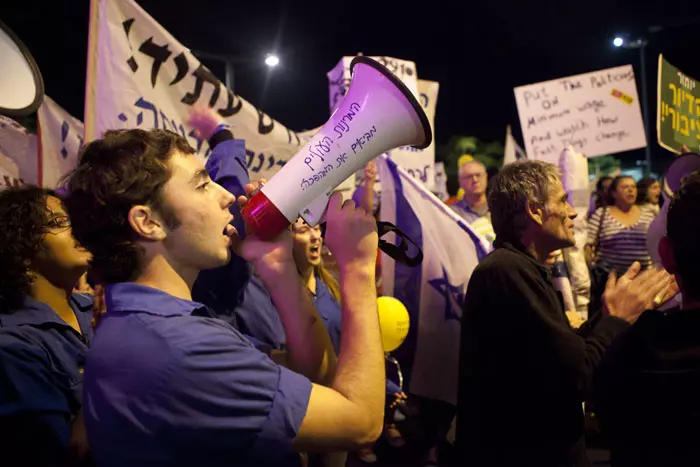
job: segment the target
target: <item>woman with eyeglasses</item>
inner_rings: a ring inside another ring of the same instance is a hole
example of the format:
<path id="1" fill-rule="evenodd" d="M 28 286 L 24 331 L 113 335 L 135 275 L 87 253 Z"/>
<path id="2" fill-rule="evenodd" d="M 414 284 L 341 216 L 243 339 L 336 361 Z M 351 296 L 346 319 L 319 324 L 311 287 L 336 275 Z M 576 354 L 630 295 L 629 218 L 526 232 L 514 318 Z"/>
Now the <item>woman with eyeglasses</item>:
<path id="1" fill-rule="evenodd" d="M 74 294 L 73 289 L 86 271 L 91 257 L 90 253 L 76 242 L 72 235 L 70 221 L 57 194 L 49 190 L 30 186 L 0 191 L 0 313 L 0 439 L 3 445 L 3 456 L 8 459 L 21 459 L 22 465 L 42 466 L 55 465 L 83 465 L 87 460 L 87 443 L 81 414 L 83 367 L 92 335 L 92 299 L 86 295 Z"/>

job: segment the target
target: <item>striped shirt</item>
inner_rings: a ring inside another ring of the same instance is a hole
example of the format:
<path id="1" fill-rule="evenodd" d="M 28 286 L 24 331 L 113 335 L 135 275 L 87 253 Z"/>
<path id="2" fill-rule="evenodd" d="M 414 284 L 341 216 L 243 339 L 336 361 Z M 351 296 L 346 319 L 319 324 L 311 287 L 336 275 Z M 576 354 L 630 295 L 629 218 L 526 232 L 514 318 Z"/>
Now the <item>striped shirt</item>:
<path id="1" fill-rule="evenodd" d="M 622 275 L 635 261 L 639 261 L 643 268 L 651 266 L 652 261 L 646 247 L 646 238 L 649 227 L 655 216 L 654 210 L 644 206 L 640 206 L 641 212 L 639 220 L 633 225 L 629 226 L 623 225 L 611 215 L 610 208 L 606 209 L 598 244 L 598 255 L 594 265 L 601 267 L 607 271 L 615 270 Z M 588 238 L 587 243 L 592 245 L 596 244 L 596 238 L 598 234 L 603 208 L 598 208 L 589 220 L 588 229 Z"/>
<path id="2" fill-rule="evenodd" d="M 491 221 L 490 213 L 487 209 L 482 215 L 472 209 L 463 198 L 449 207 L 464 220 L 474 232 L 487 240 L 489 244 L 493 244 L 495 237 L 495 233 Z"/>

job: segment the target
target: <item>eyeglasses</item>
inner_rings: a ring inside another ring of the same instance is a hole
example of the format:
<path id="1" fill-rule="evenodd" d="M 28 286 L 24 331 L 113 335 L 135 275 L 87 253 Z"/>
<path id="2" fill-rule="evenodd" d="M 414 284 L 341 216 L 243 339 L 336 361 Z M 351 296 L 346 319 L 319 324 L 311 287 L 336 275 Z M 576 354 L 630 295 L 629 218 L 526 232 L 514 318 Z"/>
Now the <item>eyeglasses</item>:
<path id="1" fill-rule="evenodd" d="M 50 218 L 46 223 L 46 227 L 53 229 L 66 229 L 71 227 L 70 217 L 63 215 L 62 216 L 58 216 Z"/>
<path id="2" fill-rule="evenodd" d="M 470 180 L 475 179 L 473 180 L 478 180 L 482 178 L 487 174 L 483 172 L 479 173 L 467 174 L 463 174 L 459 175 L 459 179 L 466 180 Z"/>

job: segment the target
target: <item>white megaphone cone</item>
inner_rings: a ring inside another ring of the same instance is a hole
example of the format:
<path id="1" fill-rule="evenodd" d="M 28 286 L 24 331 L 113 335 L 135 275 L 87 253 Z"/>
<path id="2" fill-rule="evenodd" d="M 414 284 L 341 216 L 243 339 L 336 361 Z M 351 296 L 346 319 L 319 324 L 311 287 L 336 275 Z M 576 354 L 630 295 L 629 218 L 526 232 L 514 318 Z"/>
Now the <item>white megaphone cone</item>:
<path id="1" fill-rule="evenodd" d="M 274 238 L 301 215 L 310 225 L 316 225 L 320 220 L 331 192 L 349 176 L 361 168 L 370 160 L 387 151 L 400 146 L 411 145 L 419 149 L 429 146 L 432 141 L 432 131 L 428 120 L 421 106 L 407 87 L 380 63 L 361 55 L 351 62 L 352 81 L 342 103 L 323 127 L 261 190 L 254 194 L 241 211 L 247 226 L 259 237 L 266 240 Z"/>

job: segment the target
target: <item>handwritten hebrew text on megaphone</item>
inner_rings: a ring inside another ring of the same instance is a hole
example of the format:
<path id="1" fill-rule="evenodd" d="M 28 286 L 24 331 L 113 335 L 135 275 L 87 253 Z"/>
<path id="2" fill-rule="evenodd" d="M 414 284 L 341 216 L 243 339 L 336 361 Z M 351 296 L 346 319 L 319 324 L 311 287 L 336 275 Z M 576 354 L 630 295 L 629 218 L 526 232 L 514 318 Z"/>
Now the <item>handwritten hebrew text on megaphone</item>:
<path id="1" fill-rule="evenodd" d="M 349 176 L 377 156 L 396 147 L 411 145 L 420 149 L 427 147 L 432 141 L 432 131 L 426 115 L 417 100 L 401 81 L 379 63 L 367 57 L 361 56 L 355 58 L 351 64 L 352 82 L 342 103 L 323 127 L 260 191 L 254 194 L 243 209 L 243 216 L 249 229 L 262 239 L 272 239 L 301 215 L 311 225 L 318 224 L 333 190 Z"/>

